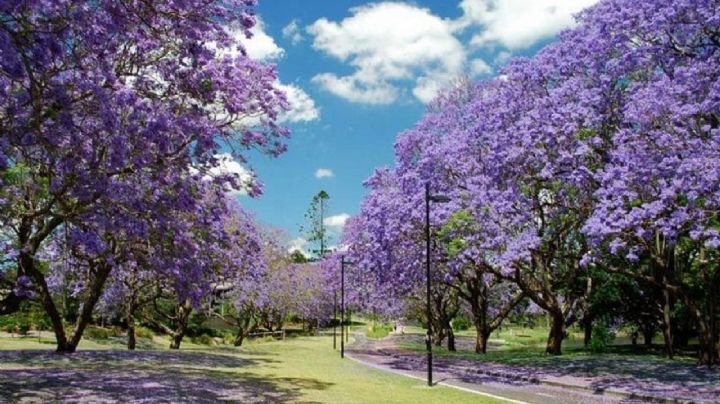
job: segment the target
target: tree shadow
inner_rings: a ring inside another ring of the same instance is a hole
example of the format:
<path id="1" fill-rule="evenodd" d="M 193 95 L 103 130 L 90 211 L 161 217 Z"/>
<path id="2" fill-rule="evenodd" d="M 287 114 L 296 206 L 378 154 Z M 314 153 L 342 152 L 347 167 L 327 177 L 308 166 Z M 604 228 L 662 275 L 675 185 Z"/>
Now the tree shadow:
<path id="1" fill-rule="evenodd" d="M 434 364 L 439 370 L 447 370 L 460 380 L 470 383 L 479 384 L 491 382 L 518 385 L 533 384 L 543 380 L 564 384 L 584 387 L 600 394 L 608 389 L 624 391 L 629 394 L 690 400 L 706 400 L 717 401 L 720 396 L 720 369 L 711 369 L 680 360 L 669 360 L 650 354 L 640 355 L 622 348 L 613 350 L 610 354 L 592 355 L 576 349 L 566 350 L 569 355 L 557 357 L 544 355 L 541 351 L 522 349 L 490 352 L 485 355 L 479 355 L 464 347 L 456 353 L 439 350 L 441 354 L 435 357 Z M 398 336 L 396 342 L 413 349 L 405 349 L 401 347 L 387 348 L 388 344 L 373 347 L 371 343 L 364 343 L 359 353 L 371 355 L 381 355 L 392 360 L 389 364 L 397 369 L 412 370 L 422 370 L 426 365 L 421 336 Z"/>
<path id="2" fill-rule="evenodd" d="M 263 363 L 272 363 L 277 361 L 260 358 L 245 359 L 226 355 L 201 352 L 127 351 L 85 351 L 70 355 L 59 355 L 42 351 L 0 351 L 0 363 L 6 364 L 0 370 L 0 400 L 17 401 L 21 399 L 33 401 L 90 402 L 204 402 L 230 401 L 243 402 L 273 402 L 302 401 L 303 391 L 312 390 L 324 390 L 333 385 L 316 379 L 261 376 L 248 372 L 246 368 Z"/>

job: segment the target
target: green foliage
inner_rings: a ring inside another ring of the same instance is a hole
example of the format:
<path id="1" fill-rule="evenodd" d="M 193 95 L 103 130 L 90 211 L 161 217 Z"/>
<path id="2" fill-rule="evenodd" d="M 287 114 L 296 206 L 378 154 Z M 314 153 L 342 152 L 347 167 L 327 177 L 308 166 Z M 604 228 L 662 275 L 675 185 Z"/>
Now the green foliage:
<path id="1" fill-rule="evenodd" d="M 471 322 L 469 318 L 463 315 L 459 315 L 452 320 L 452 327 L 454 331 L 464 331 L 469 329 L 471 325 Z"/>
<path id="2" fill-rule="evenodd" d="M 301 233 L 305 233 L 309 243 L 317 243 L 318 249 L 314 251 L 319 256 L 323 256 L 329 241 L 326 227 L 324 223 L 325 216 L 328 210 L 328 201 L 330 197 L 326 191 L 322 190 L 314 196 L 305 217 L 308 222 L 308 228 L 301 227 Z"/>
<path id="3" fill-rule="evenodd" d="M 137 327 L 136 330 L 136 336 L 140 338 L 143 338 L 152 339 L 155 335 L 152 330 L 149 329 L 144 327 Z"/>
<path id="4" fill-rule="evenodd" d="M 601 353 L 607 352 L 608 347 L 612 344 L 615 338 L 615 333 L 610 330 L 607 325 L 602 321 L 598 321 L 593 327 L 592 337 L 588 347 L 591 352 L 596 354 Z"/>
<path id="5" fill-rule="evenodd" d="M 590 139 L 596 135 L 596 131 L 593 129 L 587 128 L 583 128 L 578 131 L 576 135 L 578 139 L 582 141 L 586 141 Z"/>
<path id="6" fill-rule="evenodd" d="M 392 325 L 380 323 L 376 323 L 372 322 L 367 328 L 365 333 L 366 337 L 376 339 L 380 339 L 384 338 L 388 336 L 390 332 L 394 331 L 394 327 Z"/>
<path id="7" fill-rule="evenodd" d="M 38 304 L 30 302 L 25 302 L 22 306 L 20 311 L 9 315 L 0 316 L 0 330 L 12 333 L 20 333 L 21 335 L 25 335 L 31 330 L 48 330 L 50 322 L 49 319 L 43 310 Z"/>
<path id="8" fill-rule="evenodd" d="M 295 250 L 290 254 L 290 258 L 293 263 L 304 263 L 308 262 L 308 258 L 300 251 L 299 250 Z"/>
<path id="9" fill-rule="evenodd" d="M 19 334 L 24 336 L 28 334 L 31 329 L 31 325 L 29 323 L 25 322 L 18 325 L 17 331 Z"/>
<path id="10" fill-rule="evenodd" d="M 227 345 L 230 345 L 234 344 L 236 337 L 237 336 L 233 333 L 228 331 L 223 333 L 223 343 Z"/>
<path id="11" fill-rule="evenodd" d="M 210 346 L 214 345 L 214 341 L 213 337 L 207 334 L 201 334 L 201 335 L 193 337 L 191 337 L 191 342 L 198 345 L 205 345 Z"/>
<path id="12" fill-rule="evenodd" d="M 453 213 L 446 224 L 439 229 L 438 234 L 438 238 L 444 241 L 449 256 L 454 257 L 460 254 L 466 247 L 466 242 L 464 238 L 457 235 L 460 235 L 475 231 L 477 224 L 475 220 L 469 212 L 465 210 L 460 210 L 460 211 Z"/>
<path id="13" fill-rule="evenodd" d="M 113 331 L 105 328 L 94 326 L 90 326 L 85 329 L 83 336 L 89 339 L 96 340 L 107 340 L 113 335 Z"/>

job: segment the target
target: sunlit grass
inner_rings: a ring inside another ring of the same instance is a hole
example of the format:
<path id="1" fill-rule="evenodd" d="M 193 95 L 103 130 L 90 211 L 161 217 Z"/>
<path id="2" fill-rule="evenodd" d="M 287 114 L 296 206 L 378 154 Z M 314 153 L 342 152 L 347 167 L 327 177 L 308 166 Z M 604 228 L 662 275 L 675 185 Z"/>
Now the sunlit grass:
<path id="1" fill-rule="evenodd" d="M 496 401 L 480 396 L 441 386 L 429 388 L 421 381 L 385 372 L 360 364 L 349 359 L 340 359 L 338 351 L 332 349 L 332 337 L 298 337 L 280 341 L 252 341 L 240 348 L 227 346 L 209 347 L 183 343 L 181 351 L 191 355 L 198 353 L 235 357 L 239 360 L 247 360 L 250 365 L 240 366 L 229 364 L 219 356 L 216 364 L 213 360 L 202 363 L 187 363 L 188 371 L 205 373 L 207 377 L 226 383 L 256 383 L 264 380 L 275 390 L 297 392 L 299 402 L 344 402 L 393 403 L 426 402 L 481 403 Z M 54 348 L 52 338 L 43 338 L 39 343 L 37 337 L 0 338 L 0 350 L 50 350 Z M 125 357 L 116 361 L 112 360 L 104 362 L 105 366 L 130 372 L 141 370 L 146 371 L 167 372 L 169 367 L 178 368 L 178 364 L 170 365 L 148 362 L 140 355 L 137 363 Z M 79 350 L 90 350 L 123 349 L 122 341 L 114 339 L 102 342 L 83 340 Z M 156 337 L 152 343 L 154 349 L 146 352 L 167 352 L 167 342 L 165 338 Z M 72 362 L 72 371 L 89 373 L 93 371 L 93 365 L 80 362 Z M 50 363 L 33 363 L 26 360 L 18 365 L 41 368 L 58 365 Z"/>

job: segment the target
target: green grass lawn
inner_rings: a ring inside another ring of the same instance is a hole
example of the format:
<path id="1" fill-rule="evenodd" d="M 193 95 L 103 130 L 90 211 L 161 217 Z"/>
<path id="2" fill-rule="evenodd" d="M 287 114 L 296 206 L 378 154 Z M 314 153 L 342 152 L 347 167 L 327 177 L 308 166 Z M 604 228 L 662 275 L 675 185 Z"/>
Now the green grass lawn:
<path id="1" fill-rule="evenodd" d="M 691 363 L 695 360 L 690 357 L 679 355 L 671 361 L 655 350 L 646 350 L 641 345 L 635 348 L 631 347 L 629 339 L 624 334 L 617 337 L 614 344 L 608 347 L 607 352 L 602 354 L 593 354 L 584 349 L 583 342 L 583 335 L 581 330 L 574 328 L 568 329 L 568 336 L 563 342 L 563 356 L 550 356 L 545 354 L 545 346 L 548 334 L 548 327 L 538 326 L 533 328 L 521 327 L 513 325 L 494 332 L 489 341 L 489 348 L 487 353 L 483 355 L 476 354 L 474 350 L 460 349 L 454 352 L 450 352 L 444 347 L 433 347 L 436 356 L 518 365 L 561 366 L 580 361 L 596 361 L 599 357 L 609 361 L 624 359 L 631 359 L 662 363 L 671 362 Z M 400 342 L 399 347 L 418 352 L 426 350 L 425 344 L 420 342 Z M 475 338 L 475 333 L 473 329 L 455 332 L 455 336 Z M 404 332 L 425 335 L 425 329 L 418 327 L 406 327 Z"/>
<path id="2" fill-rule="evenodd" d="M 2 373 L 14 369 L 37 368 L 37 372 L 50 371 L 59 367 L 72 370 L 77 377 L 63 373 L 63 377 L 70 378 L 57 383 L 66 386 L 74 386 L 96 371 L 98 362 L 102 362 L 102 368 L 120 374 L 142 374 L 155 385 L 179 383 L 190 387 L 198 377 L 205 377 L 222 386 L 230 385 L 236 387 L 246 385 L 253 390 L 252 395 L 298 402 L 336 402 L 401 403 L 424 402 L 482 403 L 496 402 L 488 398 L 441 386 L 429 388 L 421 381 L 377 370 L 347 359 L 340 359 L 338 352 L 333 350 L 331 337 L 304 337 L 290 338 L 285 341 L 251 342 L 241 348 L 227 347 L 204 347 L 184 343 L 180 353 L 171 353 L 166 348 L 166 340 L 157 337 L 152 343 L 155 349 L 128 356 L 125 351 L 114 353 L 107 349 L 123 349 L 119 341 L 98 342 L 85 340 L 81 343 L 80 351 L 94 351 L 104 359 L 73 360 L 70 364 L 57 362 L 43 353 L 42 360 L 24 354 L 14 363 L 12 350 L 48 350 L 53 348 L 49 339 L 38 342 L 37 338 L 21 338 L 0 338 L 0 352 L 6 362 L 0 366 L 0 390 L 4 390 Z M 54 393 L 45 384 L 33 389 L 31 385 L 22 384 L 22 391 L 44 391 L 48 394 Z M 171 361 L 155 359 L 157 353 L 164 355 L 175 355 Z M 7 391 L 14 391 L 10 382 L 6 381 Z M 7 381 L 18 378 L 7 374 Z M 143 353 L 153 358 L 144 358 Z M 56 361 L 64 361 L 61 356 Z"/>

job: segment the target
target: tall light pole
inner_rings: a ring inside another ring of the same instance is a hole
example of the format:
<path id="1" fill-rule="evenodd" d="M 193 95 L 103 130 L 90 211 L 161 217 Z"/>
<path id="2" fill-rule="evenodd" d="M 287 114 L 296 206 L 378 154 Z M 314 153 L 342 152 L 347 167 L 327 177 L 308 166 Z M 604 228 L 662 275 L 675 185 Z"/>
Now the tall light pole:
<path id="1" fill-rule="evenodd" d="M 341 358 L 344 358 L 344 349 L 345 341 L 344 334 L 348 332 L 344 329 L 345 319 L 345 265 L 353 265 L 353 263 L 345 260 L 345 256 L 341 256 L 341 304 L 340 308 L 341 314 L 341 319 L 340 323 L 341 333 L 340 339 L 341 347 Z"/>
<path id="2" fill-rule="evenodd" d="M 335 289 L 334 296 L 333 317 L 333 348 L 335 351 L 337 344 L 337 335 L 336 331 L 337 327 L 337 292 Z"/>
<path id="3" fill-rule="evenodd" d="M 430 203 L 446 203 L 450 201 L 449 197 L 441 195 L 432 195 L 430 192 L 430 182 L 425 183 L 425 195 L 426 221 L 425 225 L 426 247 L 426 280 L 427 326 L 428 328 L 426 337 L 427 357 L 427 378 L 428 386 L 433 386 L 432 367 L 432 340 L 431 342 L 432 330 L 431 291 L 431 242 L 430 238 L 431 234 L 430 227 Z"/>

